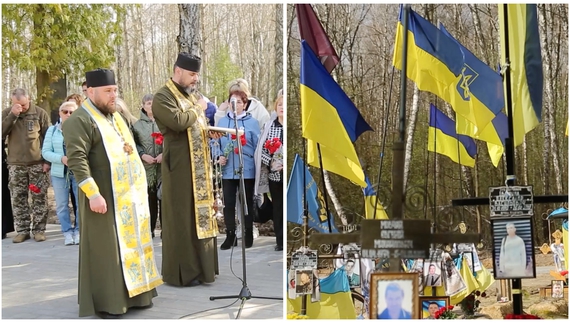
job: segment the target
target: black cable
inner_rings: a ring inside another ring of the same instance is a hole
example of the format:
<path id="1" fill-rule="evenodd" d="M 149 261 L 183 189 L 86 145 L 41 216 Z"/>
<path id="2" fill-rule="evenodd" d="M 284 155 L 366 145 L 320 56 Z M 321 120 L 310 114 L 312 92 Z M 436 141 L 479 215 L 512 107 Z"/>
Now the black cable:
<path id="1" fill-rule="evenodd" d="M 236 299 L 235 301 L 228 305 L 223 306 L 219 307 L 212 308 L 204 310 L 203 310 L 189 314 L 182 316 L 178 319 L 183 319 L 187 317 L 202 313 L 214 310 L 220 309 L 227 308 L 235 304 L 239 299 Z"/>
<path id="2" fill-rule="evenodd" d="M 233 251 L 236 244 L 237 238 L 237 233 L 234 237 L 234 241 L 233 239 L 230 255 L 230 270 L 233 275 L 239 280 L 240 280 L 242 284 L 244 283 L 243 279 L 235 274 L 233 270 L 232 262 L 233 256 Z M 241 232 L 242 238 L 242 243 L 244 243 L 244 232 Z"/>

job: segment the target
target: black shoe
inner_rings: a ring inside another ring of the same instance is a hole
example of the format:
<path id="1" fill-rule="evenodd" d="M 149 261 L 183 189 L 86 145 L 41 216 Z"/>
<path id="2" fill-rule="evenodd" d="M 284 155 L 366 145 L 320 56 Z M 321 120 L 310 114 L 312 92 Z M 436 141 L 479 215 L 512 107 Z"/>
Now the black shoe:
<path id="1" fill-rule="evenodd" d="M 152 238 L 155 238 L 155 233 L 154 232 L 151 234 Z"/>
<path id="2" fill-rule="evenodd" d="M 220 248 L 221 250 L 225 250 L 229 249 L 233 246 L 237 246 L 237 241 L 236 237 L 235 230 L 227 230 L 226 233 L 226 238 Z"/>
<path id="3" fill-rule="evenodd" d="M 102 319 L 120 319 L 122 316 L 122 314 L 113 314 L 106 312 L 98 312 L 98 316 Z"/>
<path id="4" fill-rule="evenodd" d="M 195 279 L 191 281 L 188 286 L 190 287 L 194 287 L 198 286 L 202 284 L 201 281 L 197 280 L 199 279 Z"/>
<path id="5" fill-rule="evenodd" d="M 245 232 L 245 237 L 244 239 L 245 247 L 248 248 L 252 247 L 254 238 L 253 237 L 253 229 L 246 229 Z"/>
<path id="6" fill-rule="evenodd" d="M 283 246 L 276 245 L 274 249 L 276 251 L 283 251 Z"/>

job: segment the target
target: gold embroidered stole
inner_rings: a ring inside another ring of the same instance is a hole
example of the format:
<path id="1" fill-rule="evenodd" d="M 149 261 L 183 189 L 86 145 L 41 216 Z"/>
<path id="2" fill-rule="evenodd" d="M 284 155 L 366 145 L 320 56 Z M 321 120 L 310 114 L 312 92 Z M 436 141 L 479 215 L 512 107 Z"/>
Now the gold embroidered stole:
<path id="1" fill-rule="evenodd" d="M 146 172 L 138 154 L 134 153 L 127 153 L 125 147 L 135 147 L 134 141 L 126 124 L 117 111 L 112 115 L 114 122 L 110 120 L 102 114 L 92 104 L 90 100 L 85 100 L 82 106 L 90 115 L 99 129 L 103 140 L 103 144 L 109 160 L 114 202 L 114 215 L 124 281 L 130 298 L 151 290 L 164 283 L 155 262 L 150 225 L 150 216 L 147 191 Z"/>
<path id="2" fill-rule="evenodd" d="M 171 79 L 166 84 L 167 87 L 175 97 L 180 108 L 184 111 L 191 110 L 197 117 L 197 121 L 187 129 L 187 133 L 189 145 L 191 170 L 192 174 L 195 219 L 198 239 L 202 239 L 216 237 L 218 229 L 217 223 L 213 215 L 213 205 L 214 201 L 213 192 L 213 182 L 211 166 L 211 158 L 209 146 L 208 123 L 203 110 L 192 95 L 188 98 L 183 95 L 178 89 Z"/>

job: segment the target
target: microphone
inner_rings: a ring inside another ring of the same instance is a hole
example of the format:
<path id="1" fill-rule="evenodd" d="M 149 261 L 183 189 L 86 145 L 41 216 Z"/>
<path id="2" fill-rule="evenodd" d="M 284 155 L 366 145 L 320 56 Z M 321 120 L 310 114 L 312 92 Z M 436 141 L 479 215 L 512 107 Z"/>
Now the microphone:
<path id="1" fill-rule="evenodd" d="M 234 97 L 233 96 L 230 100 L 230 104 L 231 108 L 234 113 L 236 112 L 236 107 L 237 99 Z"/>

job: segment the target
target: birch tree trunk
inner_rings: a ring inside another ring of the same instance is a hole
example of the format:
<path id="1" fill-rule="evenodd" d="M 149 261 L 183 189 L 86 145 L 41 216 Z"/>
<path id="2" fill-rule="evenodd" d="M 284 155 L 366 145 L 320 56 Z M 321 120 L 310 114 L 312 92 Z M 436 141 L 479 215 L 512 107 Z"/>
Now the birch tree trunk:
<path id="1" fill-rule="evenodd" d="M 330 181 L 327 170 L 323 170 L 324 176 L 324 181 L 327 192 L 332 202 L 337 214 L 340 218 L 343 225 L 348 225 L 348 222 L 346 216 L 343 211 L 342 206 L 338 198 L 337 197 L 335 192 Z"/>
<path id="2" fill-rule="evenodd" d="M 177 38 L 179 52 L 186 52 L 200 57 L 202 50 L 201 46 L 202 42 L 202 38 L 200 24 L 200 9 L 199 11 L 200 4 L 178 4 L 180 21 L 179 34 Z"/>
<path id="3" fill-rule="evenodd" d="M 413 92 L 412 103 L 410 114 L 410 117 L 408 125 L 405 152 L 404 177 L 404 192 L 406 191 L 412 155 L 413 140 L 418 112 L 419 98 L 419 91 L 418 87 L 414 83 L 414 88 Z"/>
<path id="4" fill-rule="evenodd" d="M 545 71 L 545 84 L 548 84 L 545 88 L 546 96 L 547 100 L 543 100 L 543 118 L 542 122 L 544 127 L 543 132 L 544 136 L 543 147 L 543 152 L 550 152 L 550 154 L 543 154 L 543 159 L 544 171 L 542 175 L 542 180 L 544 187 L 544 195 L 549 194 L 550 186 L 550 157 L 553 152 L 551 148 L 550 126 L 551 124 L 550 120 L 552 116 L 551 109 L 551 103 L 552 93 L 549 86 L 550 70 L 550 55 L 546 41 L 546 38 L 549 33 L 545 17 L 545 5 L 538 4 L 538 9 L 539 23 L 542 28 L 541 41 L 543 64 Z"/>
<path id="5" fill-rule="evenodd" d="M 278 91 L 284 87 L 283 78 L 283 21 L 283 4 L 275 4 L 275 17 L 276 31 L 275 54 L 275 64 L 276 68 L 274 81 L 276 85 L 274 95 L 272 95 L 272 98 L 276 98 Z"/>
<path id="6" fill-rule="evenodd" d="M 141 79 L 145 79 L 141 89 L 146 93 L 150 92 L 152 90 L 151 86 L 152 86 L 149 63 L 147 52 L 147 48 L 145 45 L 145 38 L 143 27 L 142 16 L 143 14 L 141 9 L 142 5 L 136 7 L 137 9 L 137 26 L 140 30 L 140 39 L 139 39 L 141 47 L 142 56 L 143 60 L 142 69 Z M 141 98 L 135 98 L 138 99 L 143 99 Z"/>
<path id="7" fill-rule="evenodd" d="M 551 153 L 544 156 L 551 155 L 552 157 L 552 163 L 554 167 L 554 175 L 557 191 L 556 193 L 561 193 L 562 189 L 560 168 L 558 155 L 558 151 L 554 120 L 554 107 L 555 101 L 552 88 L 557 89 L 557 78 L 553 77 L 551 48 L 547 39 L 552 36 L 552 24 L 550 27 L 546 18 L 546 4 L 538 4 L 538 10 L 539 20 L 541 28 L 540 32 L 544 71 L 544 79 L 546 98 L 543 102 L 543 106 L 545 118 L 544 123 L 545 139 L 545 149 L 548 144 L 549 149 L 544 151 L 548 151 Z M 548 132 L 548 136 L 551 140 L 547 140 L 546 132 Z"/>

